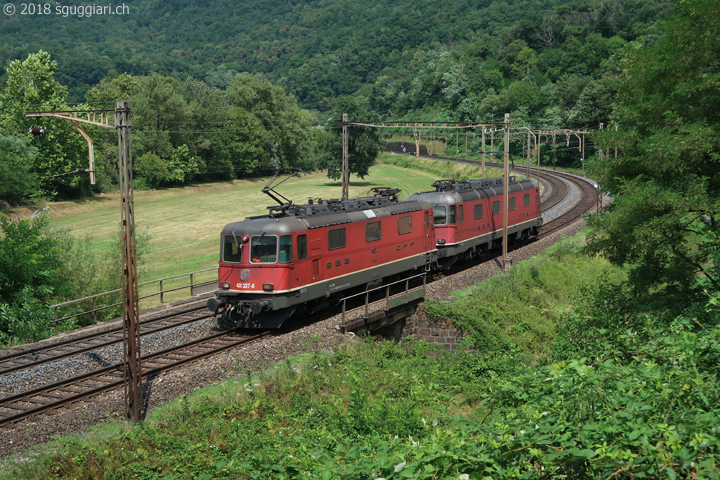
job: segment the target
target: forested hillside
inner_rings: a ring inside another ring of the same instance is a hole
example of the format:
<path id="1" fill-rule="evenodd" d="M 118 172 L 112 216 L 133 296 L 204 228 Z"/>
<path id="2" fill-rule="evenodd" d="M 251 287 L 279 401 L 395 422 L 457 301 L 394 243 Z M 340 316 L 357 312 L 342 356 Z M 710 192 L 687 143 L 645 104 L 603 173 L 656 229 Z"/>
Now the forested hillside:
<path id="1" fill-rule="evenodd" d="M 46 135 L 35 139 L 26 132 L 36 123 L 24 115 L 30 110 L 113 109 L 117 100 L 130 100 L 133 110 L 135 174 L 138 188 L 152 188 L 262 174 L 280 167 L 320 168 L 336 175 L 339 139 L 329 134 L 344 111 L 354 119 L 397 118 L 493 122 L 509 111 L 515 124 L 541 128 L 596 127 L 601 123 L 608 124 L 622 64 L 629 52 L 663 37 L 658 21 L 673 12 L 670 0 L 523 0 L 508 2 L 461 0 L 448 5 L 437 1 L 314 1 L 280 2 L 257 0 L 235 3 L 224 0 L 214 2 L 129 0 L 117 14 L 84 13 L 79 2 L 42 4 L 42 9 L 17 6 L 14 16 L 6 14 L 0 32 L 0 131 L 0 201 L 11 205 L 33 198 L 72 198 L 110 189 L 116 181 L 114 133 L 91 127 L 89 132 L 96 143 L 98 185 L 92 188 L 83 176 L 55 176 L 87 167 L 86 143 L 65 120 L 41 120 Z M 380 147 L 375 134 L 372 148 L 354 151 L 351 144 L 352 170 L 363 175 Z M 568 155 L 560 148 L 558 164 L 580 164 L 576 146 Z"/>
<path id="2" fill-rule="evenodd" d="M 258 73 L 295 95 L 303 108 L 329 110 L 339 95 L 363 94 L 376 110 L 391 110 L 402 113 L 436 104 L 447 110 L 459 110 L 463 118 L 502 115 L 506 109 L 524 108 L 534 117 L 550 106 L 570 111 L 586 88 L 586 96 L 607 88 L 601 79 L 615 68 L 627 41 L 652 42 L 657 20 L 668 15 L 672 8 L 667 0 L 523 0 L 508 2 L 481 0 L 461 0 L 454 2 L 398 0 L 338 1 L 301 0 L 288 2 L 268 0 L 229 1 L 153 0 L 127 0 L 129 14 L 82 17 L 75 15 L 16 15 L 4 18 L 0 38 L 0 66 L 6 68 L 10 60 L 23 59 L 42 48 L 60 63 L 56 79 L 69 88 L 69 102 L 82 102 L 86 91 L 106 77 L 124 73 L 143 76 L 156 72 L 184 79 L 189 76 L 224 89 L 236 73 Z M 577 111 L 571 118 L 547 118 L 551 123 L 560 120 L 583 124 L 596 119 Z"/>

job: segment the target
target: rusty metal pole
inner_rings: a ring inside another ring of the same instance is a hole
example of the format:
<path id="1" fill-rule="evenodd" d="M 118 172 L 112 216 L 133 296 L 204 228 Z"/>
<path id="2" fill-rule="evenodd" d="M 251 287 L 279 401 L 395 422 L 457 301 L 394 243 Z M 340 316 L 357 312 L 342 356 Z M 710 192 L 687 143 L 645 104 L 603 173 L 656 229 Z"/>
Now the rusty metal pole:
<path id="1" fill-rule="evenodd" d="M 122 205 L 121 220 L 122 256 L 123 266 L 123 303 L 124 363 L 124 378 L 127 418 L 135 422 L 140 421 L 140 408 L 142 401 L 141 371 L 140 362 L 141 357 L 140 348 L 138 294 L 134 217 L 130 123 L 130 110 L 128 101 L 118 101 L 115 112 L 115 127 L 118 132 L 121 201 Z"/>
<path id="2" fill-rule="evenodd" d="M 494 127 L 491 131 L 491 143 L 490 160 L 491 162 L 495 161 L 493 160 L 494 154 L 494 134 L 495 132 Z"/>
<path id="3" fill-rule="evenodd" d="M 540 186 L 540 156 L 541 150 L 540 152 L 541 145 L 539 139 L 540 134 L 538 131 L 538 135 L 539 136 L 535 137 L 535 146 L 537 158 L 537 176 L 538 186 Z M 547 137 L 546 135 L 546 139 L 547 141 Z"/>
<path id="4" fill-rule="evenodd" d="M 507 255 L 507 236 L 508 218 L 509 196 L 509 127 L 510 129 L 509 120 L 510 114 L 506 113 L 505 115 L 504 132 L 504 162 L 503 185 L 503 218 L 502 261 L 502 267 L 505 272 L 507 263 L 511 262 Z"/>
<path id="5" fill-rule="evenodd" d="M 414 137 L 416 150 L 415 153 L 416 158 L 419 158 L 420 147 L 420 143 L 422 132 L 422 130 L 416 123 L 413 132 L 414 130 Z"/>
<path id="6" fill-rule="evenodd" d="M 582 176 L 585 177 L 584 161 L 585 159 L 585 132 L 583 132 L 581 142 L 582 172 Z"/>
<path id="7" fill-rule="evenodd" d="M 349 147 L 348 128 L 347 123 L 349 120 L 348 114 L 344 113 L 342 118 L 343 120 L 343 147 L 342 170 L 342 199 L 349 199 Z"/>
<path id="8" fill-rule="evenodd" d="M 485 153 L 486 147 L 486 128 L 484 125 L 482 128 L 482 147 L 481 168 L 481 178 L 484 179 L 485 177 L 485 159 L 486 151 Z"/>
<path id="9" fill-rule="evenodd" d="M 528 129 L 527 138 L 527 176 L 529 180 L 531 177 L 531 150 L 530 146 L 531 138 L 531 133 L 530 129 Z"/>
<path id="10" fill-rule="evenodd" d="M 618 154 L 617 143 L 617 139 L 616 137 L 615 139 L 616 144 L 615 148 L 614 157 L 617 158 Z M 615 130 L 616 136 L 617 137 L 618 129 L 618 125 L 615 125 Z"/>

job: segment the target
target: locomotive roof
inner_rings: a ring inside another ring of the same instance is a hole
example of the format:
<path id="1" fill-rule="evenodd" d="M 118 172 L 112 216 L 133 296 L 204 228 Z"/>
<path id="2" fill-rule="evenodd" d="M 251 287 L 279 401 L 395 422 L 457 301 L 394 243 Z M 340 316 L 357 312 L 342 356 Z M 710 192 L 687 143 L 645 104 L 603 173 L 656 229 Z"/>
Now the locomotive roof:
<path id="1" fill-rule="evenodd" d="M 409 196 L 404 200 L 425 201 L 433 205 L 444 204 L 450 204 L 487 198 L 497 196 L 503 194 L 503 177 L 489 179 L 461 181 L 449 180 L 439 180 L 433 183 L 436 191 L 419 192 Z M 509 181 L 508 188 L 509 193 L 515 193 L 536 188 L 536 184 L 530 180 L 514 181 Z"/>
<path id="2" fill-rule="evenodd" d="M 227 224 L 223 230 L 222 234 L 241 233 L 247 233 L 285 234 L 298 231 L 342 224 L 422 210 L 431 207 L 427 203 L 419 201 L 405 201 L 399 202 L 396 195 L 401 190 L 397 189 L 379 189 L 380 193 L 376 196 L 342 200 L 334 199 L 325 200 L 321 199 L 310 199 L 308 203 L 303 205 L 284 204 L 279 207 L 269 207 L 270 213 L 262 216 L 248 217 L 243 221 Z"/>

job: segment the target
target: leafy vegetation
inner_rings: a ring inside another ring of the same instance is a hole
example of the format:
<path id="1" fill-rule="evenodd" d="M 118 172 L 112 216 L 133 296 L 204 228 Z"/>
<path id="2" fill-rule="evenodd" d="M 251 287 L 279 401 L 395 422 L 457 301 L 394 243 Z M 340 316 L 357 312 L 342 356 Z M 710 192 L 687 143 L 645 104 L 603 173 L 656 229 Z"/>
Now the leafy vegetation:
<path id="1" fill-rule="evenodd" d="M 24 61 L 16 60 L 10 63 L 7 69 L 4 88 L 0 93 L 0 108 L 4 114 L 0 116 L 0 136 L 3 140 L 2 152 L 8 154 L 0 160 L 0 183 L 5 187 L 0 189 L 3 195 L 0 199 L 13 205 L 33 197 L 76 196 L 89 193 L 88 184 L 73 175 L 50 179 L 59 173 L 70 172 L 81 167 L 87 168 L 87 145 L 80 135 L 74 132 L 70 124 L 63 125 L 63 120 L 49 119 L 42 124 L 47 128 L 43 142 L 30 143 L 33 137 L 28 131 L 35 125 L 35 121 L 25 116 L 30 111 L 67 110 L 67 88 L 56 81 L 54 76 L 58 66 L 48 53 L 41 50 L 37 53 L 31 54 Z"/>
<path id="2" fill-rule="evenodd" d="M 13 220 L 0 213 L 0 345 L 22 344 L 41 340 L 54 334 L 53 312 L 47 308 L 50 304 L 84 297 L 96 293 L 118 289 L 121 285 L 121 266 L 119 228 L 109 254 L 102 255 L 94 250 L 92 240 L 86 238 L 79 240 L 73 237 L 68 230 L 52 227 L 49 220 L 49 208 L 34 214 L 30 220 Z M 143 261 L 149 238 L 146 232 L 141 231 L 137 234 L 139 273 L 144 273 Z M 62 332 L 92 323 L 92 318 L 80 317 L 57 325 Z M 99 299 L 96 307 L 105 307 L 121 301 L 118 294 Z M 102 320 L 118 316 L 121 309 L 113 308 L 98 313 L 98 319 Z M 86 304 L 64 309 L 63 314 L 85 311 L 91 309 L 91 301 Z"/>
<path id="3" fill-rule="evenodd" d="M 568 86 L 573 90 L 554 93 L 572 102 L 561 110 L 566 116 L 579 101 L 571 94 L 603 87 L 602 71 L 612 67 L 612 57 L 627 42 L 656 35 L 655 21 L 671 11 L 670 2 L 629 0 L 617 2 L 571 0 L 498 2 L 462 0 L 449 5 L 438 1 L 422 2 L 376 0 L 362 3 L 345 0 L 335 2 L 301 1 L 289 3 L 253 0 L 239 4 L 225 0 L 210 4 L 176 1 L 159 3 L 146 0 L 126 1 L 130 13 L 82 18 L 51 15 L 32 17 L 18 15 L 6 19 L 1 40 L 8 46 L 20 31 L 27 41 L 21 46 L 1 51 L 0 63 L 25 57 L 41 48 L 62 59 L 59 80 L 70 87 L 72 101 L 80 103 L 85 92 L 104 78 L 123 73 L 141 77 L 156 72 L 181 78 L 193 77 L 215 87 L 225 88 L 230 78 L 237 72 L 259 73 L 294 94 L 305 108 L 329 111 L 339 96 L 360 94 L 371 100 L 373 109 L 381 113 L 390 109 L 399 113 L 437 103 L 468 116 L 478 107 L 485 115 L 503 116 L 502 107 L 525 108 L 530 114 L 555 103 L 537 96 L 542 87 Z M 92 42 L 77 44 L 78 27 Z M 586 98 L 579 107 L 596 99 Z"/>
<path id="4" fill-rule="evenodd" d="M 720 11 L 715 1 L 691 0 L 677 4 L 677 14 L 667 24 L 668 35 L 653 45 L 633 52 L 627 62 L 627 73 L 619 80 L 617 106 L 614 114 L 620 130 L 596 135 L 598 142 L 621 151 L 618 157 L 592 162 L 588 170 L 616 199 L 608 209 L 609 214 L 589 219 L 596 232 L 590 246 L 592 252 L 601 252 L 616 264 L 628 264 L 631 285 L 640 296 L 653 297 L 670 311 L 677 314 L 677 299 L 689 296 L 717 298 L 720 293 L 720 264 L 717 216 L 720 210 L 720 117 L 714 106 L 720 97 L 720 68 L 717 61 L 720 48 Z"/>

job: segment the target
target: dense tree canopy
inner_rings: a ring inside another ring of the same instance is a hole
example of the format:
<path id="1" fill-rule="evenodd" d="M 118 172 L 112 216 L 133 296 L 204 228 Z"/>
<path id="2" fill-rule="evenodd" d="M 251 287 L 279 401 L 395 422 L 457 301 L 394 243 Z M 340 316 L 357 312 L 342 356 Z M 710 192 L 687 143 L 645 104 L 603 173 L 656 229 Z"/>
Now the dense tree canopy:
<path id="1" fill-rule="evenodd" d="M 252 75 L 234 75 L 223 90 L 191 77 L 182 81 L 156 73 L 147 76 L 136 77 L 125 75 L 105 80 L 88 92 L 87 99 L 89 104 L 97 108 L 105 108 L 123 98 L 130 100 L 132 111 L 134 168 L 139 187 L 158 187 L 183 184 L 193 181 L 235 178 L 268 174 L 279 168 L 296 167 L 312 170 L 318 135 L 310 128 L 314 121 L 310 113 L 298 107 L 294 97 L 268 81 Z M 106 158 L 114 160 L 113 145 L 107 143 Z M 107 172 L 112 171 L 113 165 L 107 164 Z"/>
<path id="2" fill-rule="evenodd" d="M 677 14 L 667 24 L 667 36 L 656 43 L 633 51 L 628 61 L 627 72 L 619 81 L 619 92 L 614 116 L 619 128 L 617 133 L 611 130 L 596 137 L 599 144 L 619 149 L 619 155 L 591 164 L 591 174 L 616 198 L 607 215 L 590 220 L 596 230 L 591 249 L 606 253 L 615 263 L 631 265 L 631 281 L 641 292 L 660 287 L 675 289 L 693 287 L 698 277 L 707 291 L 720 291 L 720 247 L 717 218 L 720 208 L 720 114 L 717 107 L 720 101 L 720 7 L 713 0 L 685 0 L 676 2 Z"/>
<path id="3" fill-rule="evenodd" d="M 45 128 L 45 133 L 34 143 L 34 147 L 22 153 L 14 153 L 0 159 L 0 171 L 9 169 L 20 160 L 29 162 L 18 170 L 17 182 L 25 182 L 25 186 L 15 186 L 13 194 L 0 198 L 10 202 L 17 202 L 17 191 L 27 191 L 31 188 L 41 195 L 75 195 L 88 192 L 88 180 L 82 177 L 70 176 L 51 178 L 55 175 L 71 171 L 88 166 L 88 148 L 86 143 L 69 122 L 55 119 L 43 119 L 42 124 Z M 34 125 L 34 120 L 25 116 L 28 111 L 67 110 L 67 88 L 54 79 L 58 65 L 47 52 L 39 51 L 23 61 L 16 60 L 10 63 L 7 70 L 5 87 L 0 93 L 0 108 L 4 114 L 0 118 L 0 134 L 16 138 L 15 143 L 25 140 L 29 143 L 33 136 L 29 134 L 30 127 Z M 6 136 L 5 149 L 11 148 Z M 25 176 L 24 172 L 30 171 L 35 176 Z M 40 179 L 39 183 L 32 182 L 35 178 Z"/>
<path id="4" fill-rule="evenodd" d="M 343 131 L 342 125 L 343 114 L 348 113 L 348 122 L 371 122 L 379 120 L 379 116 L 368 110 L 367 106 L 361 104 L 354 97 L 341 97 L 338 101 L 335 109 L 328 120 L 326 127 L 330 134 L 327 138 L 324 148 L 324 155 L 322 159 L 322 166 L 327 169 L 328 177 L 336 180 L 342 177 Z M 348 127 L 348 142 L 349 172 L 363 178 L 368 174 L 369 169 L 375 161 L 381 150 L 382 144 L 378 130 L 370 127 L 355 127 Z"/>

